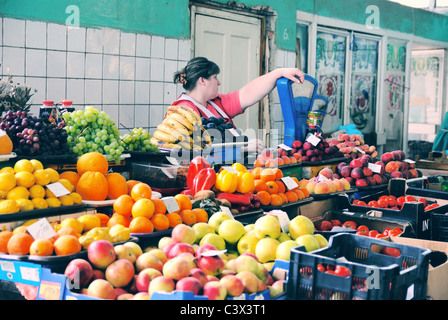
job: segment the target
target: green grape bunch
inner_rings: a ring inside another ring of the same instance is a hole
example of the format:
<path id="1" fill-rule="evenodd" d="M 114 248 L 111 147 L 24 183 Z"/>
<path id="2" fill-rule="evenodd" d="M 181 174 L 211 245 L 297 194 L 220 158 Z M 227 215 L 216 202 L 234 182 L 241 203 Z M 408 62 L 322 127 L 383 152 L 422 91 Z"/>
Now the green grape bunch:
<path id="1" fill-rule="evenodd" d="M 121 156 L 125 148 L 120 138 L 120 134 L 118 128 L 113 120 L 104 111 L 100 111 L 91 106 L 87 106 L 82 110 L 76 110 L 72 112 L 67 112 L 62 115 L 65 123 L 65 130 L 68 132 L 67 143 L 70 152 L 78 156 L 90 152 L 98 152 L 104 154 L 107 160 L 117 163 L 121 163 Z"/>
<path id="2" fill-rule="evenodd" d="M 126 151 L 132 151 L 155 152 L 159 152 L 159 149 L 157 145 L 153 144 L 150 140 L 152 136 L 149 132 L 142 128 L 135 128 L 129 133 L 125 134 L 121 137 L 121 141 Z"/>

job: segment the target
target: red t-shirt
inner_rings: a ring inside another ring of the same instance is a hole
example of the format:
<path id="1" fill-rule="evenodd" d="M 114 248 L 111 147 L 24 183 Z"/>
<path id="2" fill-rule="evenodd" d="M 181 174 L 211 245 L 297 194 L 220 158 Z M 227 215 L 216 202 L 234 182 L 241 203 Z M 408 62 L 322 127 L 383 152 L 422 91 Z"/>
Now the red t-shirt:
<path id="1" fill-rule="evenodd" d="M 231 119 L 238 115 L 243 113 L 239 98 L 239 90 L 225 94 L 219 94 L 216 98 L 211 101 L 221 108 L 230 119 L 229 121 L 233 124 Z M 176 105 L 180 104 L 187 105 L 197 112 L 200 116 L 208 118 L 207 115 L 202 112 L 197 107 L 194 103 L 188 100 L 177 100 L 171 104 Z M 220 113 L 209 103 L 207 103 L 207 108 L 214 116 L 218 117 L 222 117 Z"/>

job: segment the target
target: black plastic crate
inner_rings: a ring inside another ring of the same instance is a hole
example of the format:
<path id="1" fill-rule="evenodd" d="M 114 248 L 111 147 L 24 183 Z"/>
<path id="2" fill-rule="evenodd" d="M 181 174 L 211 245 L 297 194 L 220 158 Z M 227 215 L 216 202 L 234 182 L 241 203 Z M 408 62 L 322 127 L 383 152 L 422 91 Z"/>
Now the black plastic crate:
<path id="1" fill-rule="evenodd" d="M 304 247 L 291 248 L 290 268 L 288 277 L 286 294 L 288 299 L 295 300 L 399 300 L 412 299 L 417 300 L 426 298 L 426 293 L 429 263 L 431 250 L 399 244 L 383 240 L 345 233 L 341 233 L 330 238 L 328 247 L 305 253 Z M 318 271 L 318 265 L 340 265 L 350 269 L 350 276 L 344 277 Z M 398 257 L 380 253 L 384 247 L 398 249 L 401 253 Z"/>
<path id="2" fill-rule="evenodd" d="M 431 215 L 430 223 L 431 227 L 431 240 L 438 241 L 448 242 L 448 215 L 446 214 L 442 214 L 434 212 L 432 212 Z"/>

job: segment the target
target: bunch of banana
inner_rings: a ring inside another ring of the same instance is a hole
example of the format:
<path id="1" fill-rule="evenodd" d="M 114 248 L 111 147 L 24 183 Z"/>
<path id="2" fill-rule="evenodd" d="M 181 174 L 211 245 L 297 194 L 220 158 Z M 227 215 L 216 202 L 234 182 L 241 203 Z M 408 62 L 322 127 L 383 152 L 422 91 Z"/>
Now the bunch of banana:
<path id="1" fill-rule="evenodd" d="M 157 129 L 152 136 L 151 142 L 163 148 L 172 149 L 195 150 L 201 150 L 206 146 L 211 144 L 211 138 L 209 134 L 202 125 L 202 122 L 200 117 L 194 110 L 187 106 L 177 105 L 170 105 L 167 110 L 166 116 L 162 123 L 158 125 Z"/>

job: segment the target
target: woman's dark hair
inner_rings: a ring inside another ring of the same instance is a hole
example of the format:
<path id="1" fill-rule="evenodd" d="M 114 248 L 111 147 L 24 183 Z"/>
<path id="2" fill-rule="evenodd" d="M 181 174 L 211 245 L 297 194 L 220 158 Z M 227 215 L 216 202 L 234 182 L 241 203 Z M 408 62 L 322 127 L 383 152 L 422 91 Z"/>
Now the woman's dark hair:
<path id="1" fill-rule="evenodd" d="M 189 61 L 183 70 L 177 71 L 174 75 L 174 83 L 182 83 L 185 90 L 190 91 L 195 87 L 197 80 L 201 77 L 208 79 L 211 75 L 219 74 L 220 70 L 219 66 L 215 63 L 211 61 L 204 57 L 195 57 Z"/>

